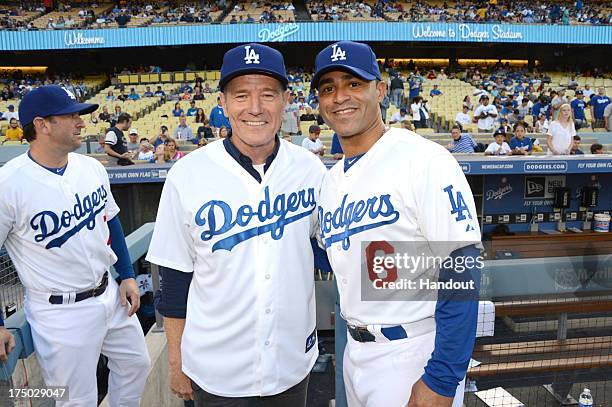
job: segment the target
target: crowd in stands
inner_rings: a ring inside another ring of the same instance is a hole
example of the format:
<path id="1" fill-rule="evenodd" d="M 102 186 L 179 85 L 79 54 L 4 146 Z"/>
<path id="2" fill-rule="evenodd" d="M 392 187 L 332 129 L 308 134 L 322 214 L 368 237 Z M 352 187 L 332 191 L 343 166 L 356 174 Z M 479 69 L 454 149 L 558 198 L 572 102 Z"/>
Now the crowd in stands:
<path id="1" fill-rule="evenodd" d="M 593 3 L 580 0 L 572 2 L 538 1 L 464 0 L 441 2 L 416 1 L 412 2 L 396 2 L 383 0 L 350 2 L 346 1 L 305 1 L 306 6 L 315 21 L 375 20 L 426 22 L 510 23 L 537 24 L 564 24 L 607 25 L 612 24 L 612 8 L 604 2 Z M 242 23 L 270 23 L 294 21 L 290 18 L 283 18 L 279 11 L 292 11 L 296 8 L 292 2 L 267 2 L 237 3 L 231 11 L 226 9 L 231 5 L 224 0 L 205 2 L 183 2 L 171 1 L 149 2 L 127 2 L 121 7 L 116 5 L 105 11 L 97 14 L 93 3 L 78 3 L 78 13 L 67 3 L 59 3 L 56 10 L 67 13 L 55 19 L 50 18 L 44 26 L 32 24 L 31 20 L 49 11 L 39 2 L 24 2 L 19 6 L 0 6 L 0 29 L 20 30 L 45 29 L 96 28 L 142 26 L 153 24 L 187 23 L 192 24 L 216 22 L 224 11 L 237 13 L 224 21 L 231 24 Z M 256 14 L 240 14 L 245 8 L 245 4 L 249 5 L 249 10 L 258 10 Z"/>

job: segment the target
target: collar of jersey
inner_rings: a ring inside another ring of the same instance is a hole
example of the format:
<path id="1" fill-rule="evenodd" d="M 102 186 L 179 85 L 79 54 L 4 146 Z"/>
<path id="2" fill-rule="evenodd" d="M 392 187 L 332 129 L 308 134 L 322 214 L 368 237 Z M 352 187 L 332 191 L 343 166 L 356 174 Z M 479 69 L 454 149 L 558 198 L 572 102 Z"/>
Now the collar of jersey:
<path id="1" fill-rule="evenodd" d="M 345 156 L 344 163 L 344 171 L 345 173 L 360 159 L 366 154 L 362 153 L 355 156 L 349 158 Z"/>
<path id="2" fill-rule="evenodd" d="M 64 173 L 67 167 L 68 163 L 67 163 L 63 166 L 58 168 L 48 167 L 41 164 L 36 161 L 31 155 L 29 149 L 27 153 L 27 154 L 30 159 L 35 163 L 41 167 L 45 169 L 54 174 L 62 176 Z"/>
<path id="3" fill-rule="evenodd" d="M 231 135 L 223 140 L 223 144 L 225 149 L 236 162 L 243 168 L 260 183 L 262 182 L 261 174 L 253 167 L 252 160 L 247 156 L 240 152 L 236 146 L 231 141 Z M 275 136 L 275 146 L 273 151 L 270 156 L 267 157 L 264 167 L 264 175 L 277 155 L 280 147 L 280 141 L 278 135 Z"/>

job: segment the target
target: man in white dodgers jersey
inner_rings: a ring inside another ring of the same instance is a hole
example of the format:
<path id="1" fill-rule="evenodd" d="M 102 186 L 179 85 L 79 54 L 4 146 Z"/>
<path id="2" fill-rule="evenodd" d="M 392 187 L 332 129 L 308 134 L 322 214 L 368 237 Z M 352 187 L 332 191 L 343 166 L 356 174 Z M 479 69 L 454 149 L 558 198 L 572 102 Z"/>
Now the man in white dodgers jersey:
<path id="1" fill-rule="evenodd" d="M 314 262 L 310 238 L 316 235 L 316 204 L 325 168 L 319 159 L 308 151 L 278 138 L 282 113 L 288 97 L 286 72 L 282 55 L 272 48 L 257 43 L 234 47 L 224 55 L 220 78 L 221 103 L 230 120 L 232 131 L 230 137 L 212 143 L 191 153 L 173 166 L 163 188 L 154 232 L 147 259 L 162 266 L 162 289 L 158 309 L 164 318 L 168 343 L 171 391 L 183 399 L 194 398 L 197 406 L 305 406 L 309 373 L 318 355 L 315 325 Z"/>
<path id="2" fill-rule="evenodd" d="M 349 327 L 349 336 L 343 359 L 344 381 L 349 406 L 385 407 L 390 406 L 461 406 L 465 375 L 475 339 L 478 305 L 476 299 L 479 282 L 477 272 L 470 270 L 462 275 L 475 281 L 475 288 L 467 300 L 459 301 L 440 296 L 437 301 L 365 301 L 362 297 L 362 284 L 374 283 L 378 274 L 361 271 L 366 253 L 393 254 L 394 247 L 388 242 L 420 242 L 441 258 L 460 255 L 477 257 L 479 252 L 473 245 L 481 240 L 474 202 L 469 186 L 456 160 L 441 146 L 405 129 L 387 129 L 382 121 L 379 106 L 386 90 L 373 51 L 365 44 L 343 41 L 326 47 L 317 55 L 312 87 L 318 89 L 321 116 L 339 136 L 346 156 L 325 175 L 319 203 L 320 241 L 326 250 L 338 283 L 341 311 Z M 387 269 L 386 282 L 397 280 L 397 270 Z M 362 242 L 369 243 L 362 254 Z M 451 242 L 437 246 L 435 242 Z"/>
<path id="3" fill-rule="evenodd" d="M 28 152 L 11 160 L 0 169 L 0 245 L 5 244 L 25 290 L 24 310 L 31 329 L 36 354 L 46 386 L 66 386 L 68 397 L 56 402 L 58 406 L 96 406 L 98 401 L 96 371 L 100 353 L 107 356 L 110 370 L 108 396 L 110 406 L 139 406 L 147 375 L 149 359 L 143 333 L 135 313 L 139 308 L 140 296 L 118 215 L 119 209 L 113 198 L 107 173 L 96 159 L 72 152 L 81 146 L 80 132 L 86 126 L 80 116 L 95 111 L 99 105 L 79 103 L 71 92 L 60 86 L 48 85 L 32 90 L 20 101 L 19 112 L 25 137 L 31 145 Z M 121 281 L 119 287 L 109 273 L 113 263 Z M 6 329 L 1 327 L 0 334 L 6 338 Z"/>

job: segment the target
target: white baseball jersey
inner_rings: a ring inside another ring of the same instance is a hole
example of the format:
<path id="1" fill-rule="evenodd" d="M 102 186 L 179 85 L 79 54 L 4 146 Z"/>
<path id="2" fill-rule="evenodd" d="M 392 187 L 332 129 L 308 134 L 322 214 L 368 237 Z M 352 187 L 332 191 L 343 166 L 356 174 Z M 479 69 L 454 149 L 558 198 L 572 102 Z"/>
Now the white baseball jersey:
<path id="1" fill-rule="evenodd" d="M 205 391 L 221 396 L 236 397 L 277 394 L 297 384 L 309 373 L 318 355 L 315 326 L 314 261 L 309 238 L 316 232 L 316 204 L 325 168 L 319 159 L 307 150 L 282 140 L 276 157 L 259 183 L 224 149 L 223 141 L 219 140 L 193 152 L 175 164 L 169 173 L 162 192 L 155 228 L 147 257 L 152 263 L 189 273 L 194 272 L 188 296 L 186 323 L 181 345 L 183 371 Z"/>
<path id="2" fill-rule="evenodd" d="M 477 125 L 479 129 L 490 130 L 494 128 L 496 118 L 490 116 L 486 116 L 488 117 L 478 119 Z M 484 111 L 484 113 L 497 115 L 498 114 L 497 110 L 495 106 L 491 104 L 485 106 L 481 104 L 476 109 L 474 113 L 474 117 L 479 117 Z"/>
<path id="3" fill-rule="evenodd" d="M 435 255 L 443 258 L 456 249 L 480 240 L 480 231 L 471 190 L 458 163 L 445 148 L 408 130 L 391 128 L 345 173 L 343 159 L 326 174 L 321 189 L 319 216 L 321 239 L 337 279 L 342 313 L 350 325 L 394 325 L 414 322 L 434 316 L 436 301 L 361 301 L 361 270 L 365 255 L 361 250 L 362 242 L 425 242 L 453 242 L 431 250 Z"/>
<path id="4" fill-rule="evenodd" d="M 26 154 L 17 157 L 0 168 L 0 245 L 4 243 L 25 288 L 45 292 L 61 292 L 82 291 L 93 287 L 99 282 L 103 275 L 117 259 L 109 244 L 109 232 L 107 221 L 117 215 L 119 210 L 111 193 L 108 176 L 105 169 L 97 160 L 80 154 L 69 153 L 67 167 L 63 175 L 55 174 L 37 164 Z"/>

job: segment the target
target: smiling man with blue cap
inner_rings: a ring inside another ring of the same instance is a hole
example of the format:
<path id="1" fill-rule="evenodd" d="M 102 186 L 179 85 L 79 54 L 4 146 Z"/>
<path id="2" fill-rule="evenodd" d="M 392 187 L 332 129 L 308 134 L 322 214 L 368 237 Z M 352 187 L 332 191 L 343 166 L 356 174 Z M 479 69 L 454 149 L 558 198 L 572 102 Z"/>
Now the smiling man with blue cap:
<path id="1" fill-rule="evenodd" d="M 146 379 L 149 362 L 143 331 L 134 313 L 139 309 L 140 296 L 119 218 L 119 209 L 113 197 L 107 172 L 95 158 L 73 152 L 81 146 L 81 131 L 86 125 L 80 116 L 95 111 L 99 105 L 79 102 L 69 90 L 56 85 L 47 85 L 32 90 L 21 99 L 19 112 L 25 138 L 30 144 L 29 151 L 11 160 L 0 169 L 0 246 L 5 245 L 26 291 L 24 311 L 31 328 L 36 354 L 46 386 L 67 386 L 66 397 L 56 402 L 58 406 L 92 406 L 98 403 L 96 369 L 100 354 L 107 356 L 110 371 L 108 392 L 109 406 L 139 406 Z M 120 284 L 110 274 L 111 265 L 118 272 Z M 3 342 L 6 331 L 0 326 L 0 337 Z"/>
<path id="2" fill-rule="evenodd" d="M 253 43 L 238 46 L 226 52 L 221 69 L 220 101 L 230 121 L 232 131 L 230 135 L 193 152 L 174 164 L 164 184 L 155 227 L 147 258 L 151 262 L 162 266 L 162 288 L 158 309 L 163 316 L 168 344 L 170 389 L 179 398 L 195 400 L 196 406 L 265 407 L 305 406 L 309 374 L 318 356 L 315 323 L 314 283 L 313 278 L 314 258 L 310 242 L 315 230 L 318 191 L 325 169 L 320 159 L 301 147 L 280 139 L 281 115 L 289 96 L 283 56 L 276 49 Z M 215 174 L 201 177 L 193 174 Z"/>
<path id="3" fill-rule="evenodd" d="M 374 53 L 367 44 L 343 41 L 326 46 L 316 57 L 312 87 L 318 89 L 320 113 L 327 124 L 339 137 L 345 156 L 324 176 L 319 199 L 320 240 L 324 246 L 337 279 L 341 312 L 347 323 L 348 339 L 343 359 L 343 375 L 349 407 L 372 406 L 445 407 L 462 406 L 464 379 L 474 343 L 477 317 L 477 289 L 448 293 L 428 292 L 418 287 L 425 270 L 404 270 L 394 266 L 375 271 L 375 260 L 398 256 L 410 256 L 412 261 L 422 260 L 404 249 L 419 241 L 441 259 L 477 257 L 479 253 L 473 243 L 481 241 L 473 197 L 463 172 L 454 157 L 440 145 L 405 129 L 385 127 L 379 105 L 386 91 Z M 476 286 L 480 279 L 471 269 L 459 275 L 451 269 L 440 268 L 440 278 L 462 278 Z M 417 289 L 400 287 L 410 273 Z"/>

